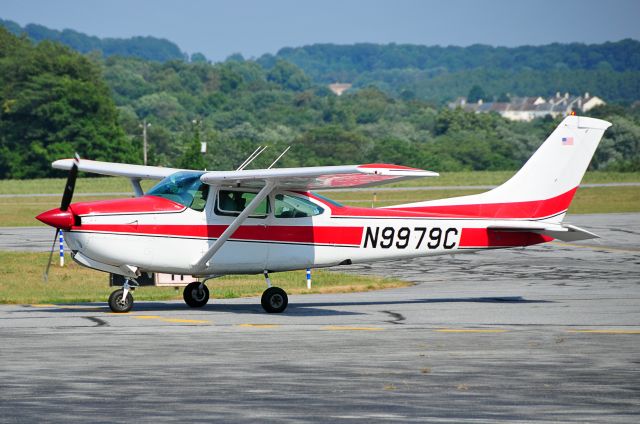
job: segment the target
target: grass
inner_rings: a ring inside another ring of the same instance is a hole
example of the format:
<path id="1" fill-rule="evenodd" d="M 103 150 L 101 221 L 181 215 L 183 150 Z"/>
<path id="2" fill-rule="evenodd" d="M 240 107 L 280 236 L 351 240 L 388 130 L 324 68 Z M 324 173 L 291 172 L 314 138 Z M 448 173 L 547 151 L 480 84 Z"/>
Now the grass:
<path id="1" fill-rule="evenodd" d="M 434 186 L 447 186 L 498 185 L 508 180 L 517 171 L 465 171 L 463 172 L 442 172 L 439 177 L 431 177 L 416 179 L 388 185 L 388 187 L 411 187 Z M 592 171 L 586 173 L 582 182 L 586 184 L 593 183 L 640 182 L 640 172 L 614 172 Z"/>
<path id="2" fill-rule="evenodd" d="M 591 187 L 589 188 L 580 188 L 577 193 L 568 211 L 569 214 L 606 213 L 621 213 L 640 212 L 640 187 Z"/>
<path id="3" fill-rule="evenodd" d="M 114 288 L 108 286 L 108 274 L 84 268 L 70 261 L 62 269 L 54 263 L 51 267 L 48 283 L 42 282 L 42 274 L 48 257 L 46 253 L 0 252 L 0 303 L 25 304 L 54 303 L 105 302 Z M 394 279 L 353 275 L 314 269 L 312 289 L 307 291 L 304 271 L 271 274 L 272 284 L 284 289 L 290 294 L 331 293 L 357 292 L 409 286 L 410 283 Z M 265 288 L 264 278 L 260 275 L 225 276 L 207 283 L 212 298 L 234 298 L 261 295 Z M 136 290 L 135 300 L 163 300 L 182 299 L 182 289 L 149 287 Z"/>
<path id="4" fill-rule="evenodd" d="M 19 180 L 0 180 L 0 194 L 60 194 L 61 197 L 65 184 L 66 178 L 49 178 L 45 179 Z M 75 193 L 109 193 L 120 192 L 133 193 L 132 187 L 128 178 L 118 177 L 106 177 L 84 178 L 81 173 L 76 183 Z M 157 183 L 157 180 L 143 180 L 141 185 L 145 191 Z"/>

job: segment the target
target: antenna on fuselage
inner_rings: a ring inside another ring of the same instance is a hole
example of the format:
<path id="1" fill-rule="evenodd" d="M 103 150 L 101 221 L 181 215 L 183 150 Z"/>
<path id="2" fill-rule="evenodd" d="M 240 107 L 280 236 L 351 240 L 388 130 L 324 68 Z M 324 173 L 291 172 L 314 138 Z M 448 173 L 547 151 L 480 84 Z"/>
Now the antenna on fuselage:
<path id="1" fill-rule="evenodd" d="M 269 146 L 259 146 L 236 170 L 236 171 L 240 171 L 244 169 L 258 156 Z"/>
<path id="2" fill-rule="evenodd" d="M 267 169 L 271 169 L 283 156 L 287 153 L 291 146 L 288 146 L 274 161 Z"/>

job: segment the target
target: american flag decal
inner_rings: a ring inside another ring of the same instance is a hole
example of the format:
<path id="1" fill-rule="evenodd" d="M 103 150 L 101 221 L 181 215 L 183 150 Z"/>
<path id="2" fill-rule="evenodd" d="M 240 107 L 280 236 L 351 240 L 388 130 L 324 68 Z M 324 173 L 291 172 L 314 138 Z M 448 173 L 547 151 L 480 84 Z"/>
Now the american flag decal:
<path id="1" fill-rule="evenodd" d="M 572 137 L 562 137 L 562 144 L 565 145 L 573 145 L 574 143 L 574 138 Z"/>

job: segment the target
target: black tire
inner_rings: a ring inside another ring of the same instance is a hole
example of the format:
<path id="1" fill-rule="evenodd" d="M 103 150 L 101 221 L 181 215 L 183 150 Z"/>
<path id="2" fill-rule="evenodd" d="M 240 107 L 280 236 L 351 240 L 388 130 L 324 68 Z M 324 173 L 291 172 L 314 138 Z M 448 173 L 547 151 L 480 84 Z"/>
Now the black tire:
<path id="1" fill-rule="evenodd" d="M 202 307 L 208 303 L 209 297 L 209 291 L 206 285 L 202 284 L 199 282 L 192 282 L 185 287 L 183 293 L 183 298 L 186 304 L 191 307 Z"/>
<path id="2" fill-rule="evenodd" d="M 287 308 L 288 302 L 288 297 L 286 293 L 283 289 L 276 287 L 271 287 L 264 291 L 261 299 L 261 303 L 264 310 L 269 313 L 282 313 Z"/>
<path id="3" fill-rule="evenodd" d="M 132 309 L 134 301 L 131 292 L 128 292 L 126 297 L 123 301 L 123 297 L 124 289 L 119 289 L 112 292 L 110 296 L 108 301 L 110 309 L 115 313 L 124 313 L 128 312 Z"/>

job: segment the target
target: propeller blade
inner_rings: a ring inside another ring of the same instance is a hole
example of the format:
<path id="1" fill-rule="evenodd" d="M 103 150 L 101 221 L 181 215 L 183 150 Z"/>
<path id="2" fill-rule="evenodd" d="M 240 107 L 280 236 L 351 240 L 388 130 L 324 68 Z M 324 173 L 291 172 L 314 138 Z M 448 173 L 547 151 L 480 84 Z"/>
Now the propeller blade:
<path id="1" fill-rule="evenodd" d="M 73 195 L 75 187 L 75 183 L 77 178 L 79 158 L 78 154 L 76 153 L 74 161 L 71 169 L 70 169 L 62 199 L 60 209 L 62 211 L 66 211 L 70 205 Z"/>
<path id="2" fill-rule="evenodd" d="M 60 230 L 58 229 L 57 228 L 54 236 L 53 243 L 51 248 L 49 257 L 45 271 L 43 275 L 43 281 L 46 282 L 48 281 L 48 275 L 54 250 L 55 250 L 56 243 L 58 238 L 58 235 Z"/>

